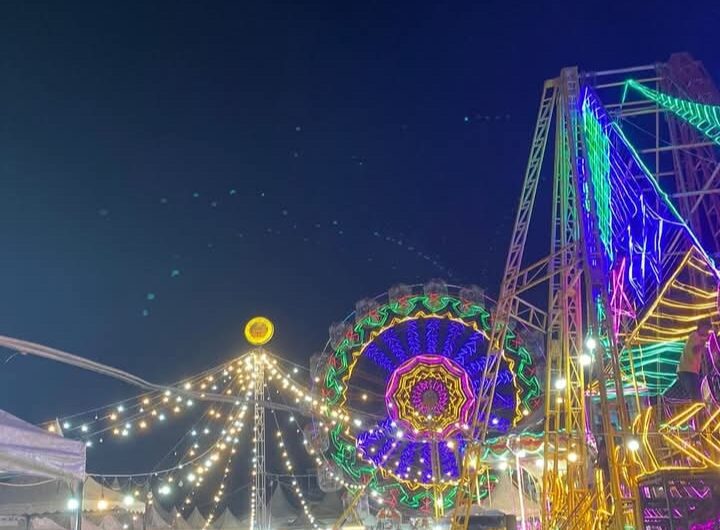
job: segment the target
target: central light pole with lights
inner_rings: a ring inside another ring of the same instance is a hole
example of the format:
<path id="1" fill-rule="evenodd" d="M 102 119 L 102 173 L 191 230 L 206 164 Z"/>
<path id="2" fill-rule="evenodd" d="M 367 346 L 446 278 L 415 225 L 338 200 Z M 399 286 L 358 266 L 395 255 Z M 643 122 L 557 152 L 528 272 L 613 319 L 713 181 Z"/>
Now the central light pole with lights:
<path id="1" fill-rule="evenodd" d="M 252 472 L 253 478 L 253 483 L 251 495 L 251 530 L 267 530 L 269 526 L 266 498 L 265 441 L 265 370 L 265 354 L 261 347 L 270 341 L 274 333 L 274 327 L 271 321 L 264 317 L 254 317 L 246 324 L 244 332 L 246 340 L 254 347 L 251 358 L 253 365 L 252 371 L 254 394 L 253 454 L 252 458 L 253 466 Z"/>

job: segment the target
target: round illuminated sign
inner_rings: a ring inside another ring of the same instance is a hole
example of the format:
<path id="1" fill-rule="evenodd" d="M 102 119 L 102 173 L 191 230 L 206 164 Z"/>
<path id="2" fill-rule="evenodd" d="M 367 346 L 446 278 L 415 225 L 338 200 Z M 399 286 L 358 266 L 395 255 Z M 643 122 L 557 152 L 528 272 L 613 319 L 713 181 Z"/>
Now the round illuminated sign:
<path id="1" fill-rule="evenodd" d="M 263 345 L 270 341 L 274 333 L 274 325 L 270 320 L 261 316 L 252 318 L 246 325 L 244 332 L 246 340 L 251 344 L 255 346 Z"/>

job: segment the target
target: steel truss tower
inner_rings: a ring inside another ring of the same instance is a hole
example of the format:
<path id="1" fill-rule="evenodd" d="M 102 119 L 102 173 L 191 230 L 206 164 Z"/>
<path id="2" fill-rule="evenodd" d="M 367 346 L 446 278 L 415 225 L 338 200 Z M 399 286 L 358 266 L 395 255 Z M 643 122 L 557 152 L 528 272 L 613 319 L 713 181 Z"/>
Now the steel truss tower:
<path id="1" fill-rule="evenodd" d="M 251 530 L 267 530 L 269 526 L 266 497 L 265 434 L 265 354 L 259 350 L 252 352 L 253 360 L 254 396 L 253 453 L 253 490 L 251 500 L 251 510 L 253 522 Z"/>
<path id="2" fill-rule="evenodd" d="M 611 528 L 619 530 L 644 527 L 639 497 L 627 448 L 632 439 L 631 408 L 626 402 L 620 361 L 621 321 L 611 310 L 609 267 L 603 246 L 602 220 L 595 206 L 603 201 L 580 173 L 591 165 L 589 150 L 597 150 L 596 141 L 581 122 L 580 86 L 591 86 L 613 118 L 647 133 L 652 142 L 638 150 L 644 159 L 653 155 L 652 176 L 665 190 L 669 178 L 682 215 L 712 253 L 720 252 L 720 172 L 711 143 L 688 124 L 648 98 L 628 98 L 626 80 L 631 75 L 681 97 L 709 103 L 720 102 L 717 91 L 701 65 L 686 54 L 678 54 L 664 64 L 581 75 L 576 67 L 563 69 L 558 77 L 545 82 L 515 221 L 489 343 L 488 356 L 473 417 L 472 438 L 464 456 L 451 530 L 466 530 L 479 474 L 484 466 L 480 459 L 486 435 L 497 375 L 508 325 L 513 318 L 546 334 L 546 370 L 544 456 L 542 503 L 543 528 Z M 550 247 L 548 257 L 526 266 L 524 254 L 549 137 L 553 137 L 553 179 Z M 547 283 L 547 311 L 539 309 L 524 298 Z M 588 400 L 588 384 L 595 382 L 596 401 Z M 597 460 L 607 465 L 595 465 L 591 454 L 598 453 Z"/>

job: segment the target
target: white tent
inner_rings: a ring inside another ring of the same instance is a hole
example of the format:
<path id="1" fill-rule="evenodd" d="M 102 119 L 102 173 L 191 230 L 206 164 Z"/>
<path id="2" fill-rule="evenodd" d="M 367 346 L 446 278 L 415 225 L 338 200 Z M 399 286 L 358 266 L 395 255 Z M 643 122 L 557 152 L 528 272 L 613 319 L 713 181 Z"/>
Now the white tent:
<path id="1" fill-rule="evenodd" d="M 65 439 L 26 422 L 0 409 L 0 472 L 4 473 L 66 480 L 71 481 L 82 481 L 85 477 L 86 448 L 84 442 Z"/>
<path id="2" fill-rule="evenodd" d="M 101 530 L 99 529 L 101 528 L 88 518 L 84 516 L 82 520 L 82 530 Z"/>
<path id="3" fill-rule="evenodd" d="M 72 496 L 76 496 L 85 477 L 85 446 L 83 442 L 65 439 L 26 422 L 0 409 L 0 473 L 8 477 L 0 483 L 0 516 L 25 516 L 25 529 L 48 530 L 60 530 L 65 527 L 48 517 L 37 517 L 47 514 L 55 514 L 66 511 L 67 501 Z"/>
<path id="4" fill-rule="evenodd" d="M 109 487 L 99 483 L 91 477 L 88 477 L 84 484 L 83 493 L 83 511 L 110 511 L 115 509 L 135 513 L 142 513 L 145 509 L 144 503 L 134 497 L 131 504 L 124 503 L 125 497 L 131 492 L 124 492 L 114 487 Z M 104 501 L 104 509 L 102 506 L 101 501 Z"/>
<path id="5" fill-rule="evenodd" d="M 0 516 L 0 530 L 26 530 L 26 525 L 27 523 L 25 517 L 9 516 Z"/>
<path id="6" fill-rule="evenodd" d="M 271 497 L 269 504 L 269 509 L 272 528 L 285 528 L 293 524 L 299 517 L 299 513 L 297 509 L 292 506 L 287 497 L 281 484 L 278 483 Z"/>
<path id="7" fill-rule="evenodd" d="M 332 524 L 343 514 L 344 510 L 340 492 L 333 492 L 329 493 L 325 493 L 323 499 L 315 505 L 311 507 L 310 511 L 316 518 L 316 522 L 320 523 L 320 522 Z"/>
<path id="8" fill-rule="evenodd" d="M 39 517 L 31 519 L 29 528 L 32 530 L 65 530 L 62 526 L 50 518 L 48 517 Z"/>
<path id="9" fill-rule="evenodd" d="M 201 530 L 205 527 L 205 523 L 206 523 L 205 519 L 200 512 L 196 506 L 186 521 L 192 529 L 197 530 Z"/>
<path id="10" fill-rule="evenodd" d="M 103 516 L 100 522 L 99 526 L 101 530 L 123 530 L 123 526 L 121 522 L 119 522 L 112 514 L 108 514 Z"/>
<path id="11" fill-rule="evenodd" d="M 170 528 L 169 517 L 156 503 L 149 506 L 146 515 L 145 526 L 147 530 L 166 530 Z"/>
<path id="12" fill-rule="evenodd" d="M 72 488 L 66 482 L 50 479 L 43 479 L 23 477 L 0 483 L 0 515 L 35 516 L 65 512 L 67 507 L 67 501 L 73 494 Z"/>
<path id="13" fill-rule="evenodd" d="M 170 520 L 169 522 L 172 527 L 177 530 L 190 530 L 191 527 L 187 521 L 183 517 L 181 512 L 175 506 L 170 513 Z"/>
<path id="14" fill-rule="evenodd" d="M 495 487 L 491 490 L 490 494 L 482 503 L 481 509 L 501 512 L 505 514 L 513 514 L 519 517 L 521 513 L 520 505 L 519 490 L 512 482 L 510 478 L 507 474 L 502 474 L 498 480 Z M 537 517 L 540 515 L 540 508 L 537 502 L 523 494 L 523 505 L 526 518 Z"/>
<path id="15" fill-rule="evenodd" d="M 215 521 L 214 527 L 218 530 L 238 530 L 242 528 L 246 528 L 247 525 L 243 527 L 240 520 L 237 519 L 230 510 L 229 508 L 226 508 L 224 512 Z"/>
<path id="16" fill-rule="evenodd" d="M 49 479 L 31 479 L 26 477 L 22 479 L 15 479 L 4 483 L 0 482 L 0 515 L 34 515 L 67 513 L 67 500 L 73 495 L 72 489 L 66 482 Z M 89 476 L 83 487 L 83 511 L 88 512 L 95 512 L 102 513 L 100 501 L 104 500 L 106 504 L 105 511 L 116 509 L 138 513 L 144 512 L 144 504 L 136 499 L 130 506 L 123 503 L 125 494 L 103 486 Z"/>

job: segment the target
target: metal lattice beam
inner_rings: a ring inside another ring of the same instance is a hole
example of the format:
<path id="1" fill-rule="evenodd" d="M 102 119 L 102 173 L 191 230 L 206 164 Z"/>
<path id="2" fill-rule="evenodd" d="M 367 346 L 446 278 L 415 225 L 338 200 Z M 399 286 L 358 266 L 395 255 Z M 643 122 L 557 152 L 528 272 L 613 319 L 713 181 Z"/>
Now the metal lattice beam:
<path id="1" fill-rule="evenodd" d="M 556 85 L 552 80 L 545 83 L 524 180 L 506 264 L 505 274 L 493 320 L 493 327 L 489 344 L 487 358 L 476 401 L 471 432 L 472 440 L 468 445 L 464 456 L 461 475 L 459 480 L 456 504 L 451 523 L 452 530 L 465 530 L 468 525 L 473 497 L 475 493 L 480 463 L 479 459 L 482 445 L 486 436 L 496 381 L 509 320 L 511 315 L 529 227 L 531 219 L 556 98 Z"/>

